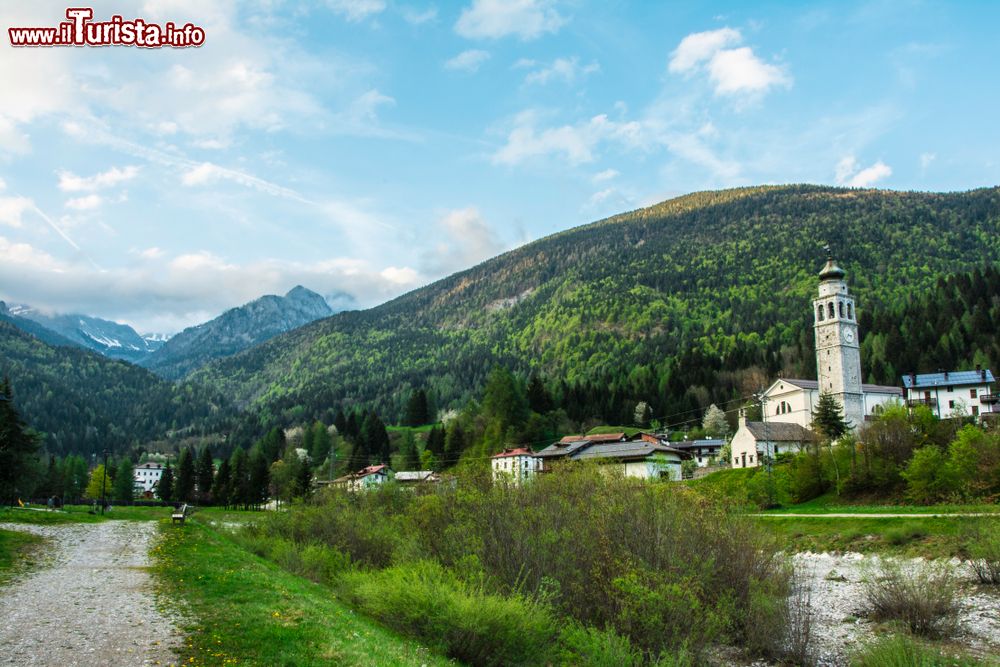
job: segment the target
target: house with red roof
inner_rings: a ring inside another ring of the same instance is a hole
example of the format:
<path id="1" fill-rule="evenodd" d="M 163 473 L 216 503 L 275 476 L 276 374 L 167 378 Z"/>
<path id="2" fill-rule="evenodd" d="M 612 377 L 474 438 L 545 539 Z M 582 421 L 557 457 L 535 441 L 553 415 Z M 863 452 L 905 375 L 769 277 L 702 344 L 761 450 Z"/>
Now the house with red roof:
<path id="1" fill-rule="evenodd" d="M 541 462 L 535 456 L 531 449 L 524 447 L 517 448 L 507 448 L 491 457 L 491 466 L 494 481 L 505 479 L 514 483 L 519 484 L 528 479 L 541 469 Z"/>

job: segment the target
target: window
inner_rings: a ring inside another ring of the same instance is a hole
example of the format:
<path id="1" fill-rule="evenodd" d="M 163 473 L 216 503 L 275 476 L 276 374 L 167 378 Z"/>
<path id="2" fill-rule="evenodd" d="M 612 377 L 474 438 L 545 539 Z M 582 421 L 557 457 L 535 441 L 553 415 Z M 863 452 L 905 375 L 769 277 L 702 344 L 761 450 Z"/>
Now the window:
<path id="1" fill-rule="evenodd" d="M 849 302 L 847 305 L 847 315 L 849 320 L 853 320 L 853 313 L 852 304 Z"/>
<path id="2" fill-rule="evenodd" d="M 949 409 L 954 409 L 955 407 L 955 401 L 953 400 L 949 400 Z"/>
<path id="3" fill-rule="evenodd" d="M 977 398 L 977 390 L 976 388 L 972 388 L 971 390 L 970 388 L 970 398 L 975 399 Z"/>
<path id="4" fill-rule="evenodd" d="M 835 316 L 834 304 L 831 301 L 828 305 L 828 314 L 829 318 L 833 319 Z"/>
<path id="5" fill-rule="evenodd" d="M 825 318 L 824 317 L 824 310 L 821 304 L 817 309 L 817 319 L 822 322 Z"/>
<path id="6" fill-rule="evenodd" d="M 840 318 L 844 318 L 845 317 L 844 304 L 843 302 L 839 302 L 839 312 Z"/>
<path id="7" fill-rule="evenodd" d="M 973 405 L 971 409 L 972 413 L 972 416 L 978 416 L 979 414 L 979 406 L 978 406 Z"/>
<path id="8" fill-rule="evenodd" d="M 953 386 L 949 386 L 948 388 L 947 386 L 947 391 L 950 392 L 954 392 L 954 388 Z"/>

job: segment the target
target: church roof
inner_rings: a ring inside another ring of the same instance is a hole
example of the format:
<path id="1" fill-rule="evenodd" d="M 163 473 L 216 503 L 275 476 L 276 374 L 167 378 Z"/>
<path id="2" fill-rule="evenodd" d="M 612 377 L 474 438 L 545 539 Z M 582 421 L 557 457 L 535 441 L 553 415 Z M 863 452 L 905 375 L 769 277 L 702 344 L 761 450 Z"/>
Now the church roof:
<path id="1" fill-rule="evenodd" d="M 862 384 L 862 392 L 865 393 L 902 395 L 902 390 L 896 387 L 872 384 Z M 779 381 L 802 389 L 811 390 L 819 390 L 818 381 L 792 378 L 780 378 Z"/>
<path id="2" fill-rule="evenodd" d="M 834 259 L 830 257 L 819 274 L 819 278 L 822 280 L 841 280 L 846 276 L 846 272 L 837 265 Z"/>
<path id="3" fill-rule="evenodd" d="M 814 439 L 814 433 L 798 424 L 781 422 L 764 422 L 748 421 L 744 424 L 756 440 L 775 442 L 806 442 Z"/>

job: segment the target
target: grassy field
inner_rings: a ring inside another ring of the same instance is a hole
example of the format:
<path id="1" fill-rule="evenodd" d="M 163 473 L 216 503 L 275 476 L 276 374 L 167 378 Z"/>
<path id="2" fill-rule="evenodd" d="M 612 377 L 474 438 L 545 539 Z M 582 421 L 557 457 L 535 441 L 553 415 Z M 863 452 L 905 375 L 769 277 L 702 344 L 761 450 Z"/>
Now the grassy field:
<path id="1" fill-rule="evenodd" d="M 1000 531 L 1000 518 L 979 519 L 967 517 L 901 518 L 838 518 L 822 517 L 784 518 L 763 515 L 755 518 L 763 528 L 776 535 L 785 549 L 794 552 L 849 551 L 867 553 L 877 552 L 916 557 L 965 557 L 966 531 L 978 521 L 988 521 Z"/>
<path id="2" fill-rule="evenodd" d="M 93 523 L 109 520 L 126 520 L 157 521 L 169 518 L 172 512 L 172 507 L 115 506 L 103 515 L 93 512 L 91 507 L 86 505 L 69 505 L 60 510 L 50 511 L 35 507 L 27 508 L 13 508 L 5 507 L 0 510 L 0 523 L 23 523 L 49 525 L 72 523 Z M 194 513 L 203 518 L 223 523 L 240 523 L 251 521 L 255 518 L 261 516 L 261 512 L 223 509 L 219 507 L 195 508 Z"/>
<path id="3" fill-rule="evenodd" d="M 180 608 L 188 619 L 185 629 L 187 637 L 180 657 L 184 665 L 375 665 L 452 665 L 417 642 L 406 640 L 336 601 L 329 589 L 292 574 L 234 544 L 226 535 L 205 525 L 203 516 L 182 527 L 163 522 L 161 540 L 154 550 L 154 571 L 160 584 L 161 599 Z"/>
<path id="4" fill-rule="evenodd" d="M 974 504 L 970 505 L 952 504 L 918 505 L 865 501 L 854 501 L 830 493 L 804 503 L 789 505 L 785 507 L 767 510 L 766 513 L 785 513 L 818 514 L 840 513 L 871 514 L 889 513 L 900 514 L 940 514 L 981 513 L 1000 514 L 1000 506 L 993 504 Z"/>
<path id="5" fill-rule="evenodd" d="M 29 557 L 32 551 L 43 543 L 44 539 L 37 536 L 15 531 L 0 530 L 0 585 L 7 583 L 14 574 L 26 570 L 30 562 Z"/>

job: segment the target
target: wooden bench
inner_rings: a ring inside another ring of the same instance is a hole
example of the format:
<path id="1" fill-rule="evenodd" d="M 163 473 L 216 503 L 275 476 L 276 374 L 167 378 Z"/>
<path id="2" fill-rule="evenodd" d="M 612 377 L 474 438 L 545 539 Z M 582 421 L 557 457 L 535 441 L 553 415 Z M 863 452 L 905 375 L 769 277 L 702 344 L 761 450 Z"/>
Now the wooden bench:
<path id="1" fill-rule="evenodd" d="M 179 508 L 174 511 L 171 516 L 172 522 L 179 522 L 183 525 L 186 517 L 189 513 L 189 506 L 185 503 Z"/>

